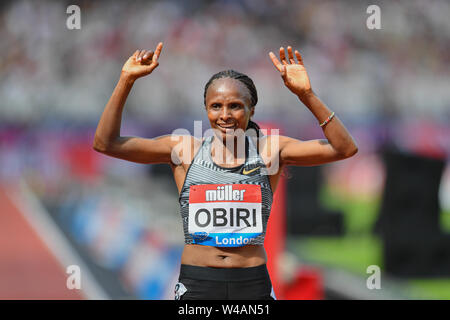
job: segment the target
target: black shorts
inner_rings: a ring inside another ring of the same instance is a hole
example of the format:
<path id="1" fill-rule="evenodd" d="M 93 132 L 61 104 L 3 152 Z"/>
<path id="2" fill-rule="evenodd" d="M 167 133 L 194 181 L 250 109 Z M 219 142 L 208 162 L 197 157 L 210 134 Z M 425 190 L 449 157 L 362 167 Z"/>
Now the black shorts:
<path id="1" fill-rule="evenodd" d="M 222 268 L 202 267 L 182 264 L 180 268 L 180 273 L 178 281 L 175 287 L 175 300 L 275 300 L 271 282 L 267 268 L 265 264 L 256 267 L 242 268 Z"/>

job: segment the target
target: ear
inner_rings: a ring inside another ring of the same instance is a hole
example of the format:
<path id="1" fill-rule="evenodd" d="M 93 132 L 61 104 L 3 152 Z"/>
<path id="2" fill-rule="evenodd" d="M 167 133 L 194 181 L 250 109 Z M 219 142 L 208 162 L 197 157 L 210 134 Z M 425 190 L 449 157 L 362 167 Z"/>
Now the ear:
<path id="1" fill-rule="evenodd" d="M 252 106 L 250 109 L 251 113 L 250 114 L 250 118 L 253 117 L 255 109 L 255 106 Z"/>

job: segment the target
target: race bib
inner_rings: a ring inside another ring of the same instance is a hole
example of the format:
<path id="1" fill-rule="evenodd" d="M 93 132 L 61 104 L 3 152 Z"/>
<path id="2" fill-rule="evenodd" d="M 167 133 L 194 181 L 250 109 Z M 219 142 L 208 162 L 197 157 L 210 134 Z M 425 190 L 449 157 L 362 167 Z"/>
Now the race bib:
<path id="1" fill-rule="evenodd" d="M 220 247 L 236 247 L 243 246 L 249 243 L 251 239 L 260 235 L 263 231 L 261 209 L 261 186 L 257 185 L 243 184 L 210 184 L 191 186 L 189 196 L 189 210 L 188 231 L 193 237 L 195 244 L 206 245 Z"/>

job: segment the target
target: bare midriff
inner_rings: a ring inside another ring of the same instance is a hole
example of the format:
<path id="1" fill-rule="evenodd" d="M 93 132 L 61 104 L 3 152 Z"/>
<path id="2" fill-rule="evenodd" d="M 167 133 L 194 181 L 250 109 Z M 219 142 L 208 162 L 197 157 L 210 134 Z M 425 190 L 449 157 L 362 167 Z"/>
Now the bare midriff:
<path id="1" fill-rule="evenodd" d="M 263 245 L 247 245 L 240 247 L 217 247 L 194 244 L 185 244 L 181 259 L 182 264 L 206 267 L 225 268 L 238 268 L 255 267 L 267 263 L 267 256 Z M 190 164 L 184 164 L 178 167 L 173 167 L 175 181 L 176 181 L 179 193 L 181 190 Z M 278 173 L 269 177 L 272 190 L 275 191 L 279 175 L 281 168 Z M 237 161 L 228 167 L 236 166 L 242 164 Z M 267 164 L 268 160 L 263 157 L 263 161 Z M 196 154 L 196 149 L 195 151 L 190 154 Z M 198 144 L 197 148 L 201 146 Z"/>
<path id="2" fill-rule="evenodd" d="M 207 267 L 224 268 L 242 268 L 258 266 L 266 263 L 267 259 L 264 247 L 261 245 L 248 245 L 241 247 L 216 247 L 192 244 L 185 244 L 181 260 L 182 264 Z"/>

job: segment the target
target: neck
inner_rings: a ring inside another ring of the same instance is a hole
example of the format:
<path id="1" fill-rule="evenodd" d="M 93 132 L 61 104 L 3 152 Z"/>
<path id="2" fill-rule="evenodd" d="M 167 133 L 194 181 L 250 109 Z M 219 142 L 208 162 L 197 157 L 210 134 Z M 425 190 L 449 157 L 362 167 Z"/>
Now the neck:
<path id="1" fill-rule="evenodd" d="M 211 149 L 212 156 L 215 162 L 219 164 L 233 165 L 237 165 L 241 164 L 245 162 L 245 136 L 239 137 L 231 137 L 227 139 L 223 140 L 222 138 L 215 136 L 212 142 Z"/>

